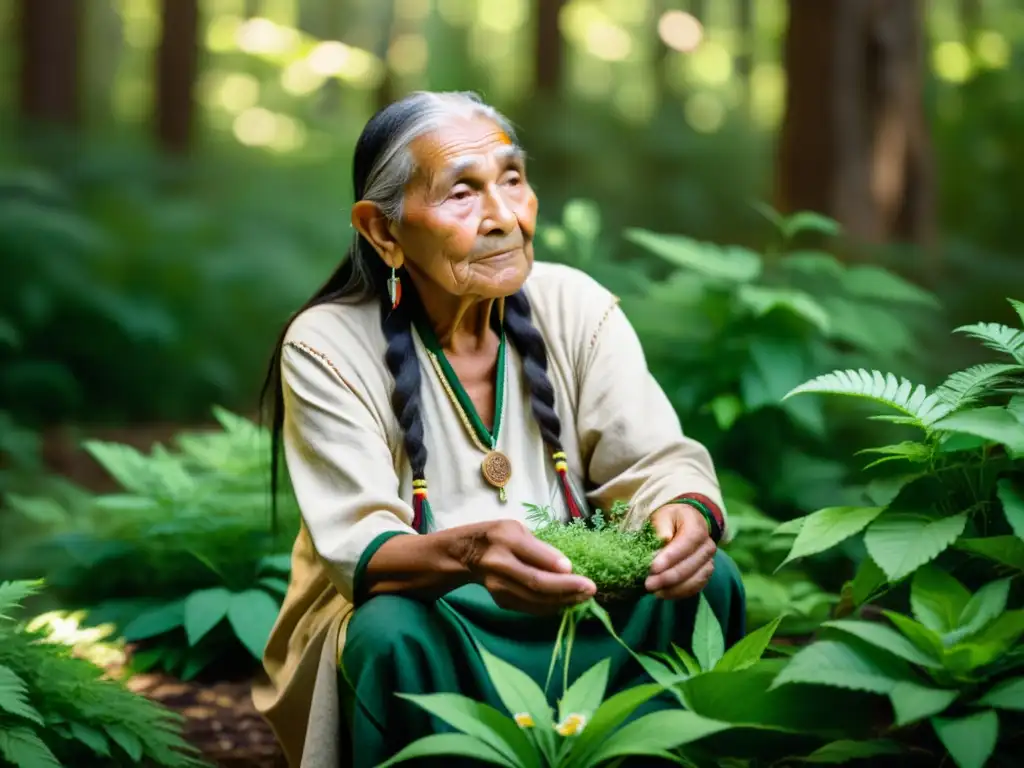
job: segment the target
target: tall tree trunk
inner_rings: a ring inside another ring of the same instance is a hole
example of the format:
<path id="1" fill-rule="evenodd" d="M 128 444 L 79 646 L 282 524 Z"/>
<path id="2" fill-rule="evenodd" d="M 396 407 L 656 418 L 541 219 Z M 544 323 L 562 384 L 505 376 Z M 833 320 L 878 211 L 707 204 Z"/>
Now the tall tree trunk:
<path id="1" fill-rule="evenodd" d="M 737 8 L 737 22 L 740 38 L 740 50 L 736 57 L 736 71 L 743 88 L 744 106 L 748 108 L 751 101 L 753 65 L 754 61 L 754 43 L 756 38 L 754 22 L 754 0 L 735 0 Z"/>
<path id="2" fill-rule="evenodd" d="M 379 7 L 378 12 L 382 14 L 381 25 L 382 33 L 378 41 L 377 54 L 383 63 L 384 71 L 383 76 L 375 92 L 375 105 L 378 110 L 383 109 L 396 100 L 397 96 L 394 74 L 388 62 L 388 54 L 392 42 L 401 32 L 402 23 L 397 20 L 393 1 Z"/>
<path id="3" fill-rule="evenodd" d="M 162 33 L 156 63 L 155 131 L 159 145 L 167 151 L 180 154 L 189 151 L 193 138 L 195 111 L 194 90 L 198 72 L 199 47 L 198 42 L 199 23 L 198 0 L 162 0 Z"/>
<path id="4" fill-rule="evenodd" d="M 923 104 L 924 60 L 923 0 L 789 0 L 790 19 L 784 54 L 788 85 L 778 158 L 777 205 L 785 212 L 806 209 L 819 211 L 838 220 L 853 238 L 870 244 L 894 240 L 930 244 L 934 231 L 934 192 L 931 150 Z"/>
<path id="5" fill-rule="evenodd" d="M 72 126 L 79 122 L 81 114 L 79 72 L 80 38 L 83 4 L 77 0 L 21 0 L 19 7 L 21 65 L 20 70 L 20 107 L 22 116 L 30 120 Z"/>
<path id="6" fill-rule="evenodd" d="M 560 13 L 565 4 L 565 0 L 538 0 L 536 12 L 535 59 L 535 85 L 538 92 L 544 95 L 557 96 L 561 89 L 564 65 L 564 47 L 559 24 Z"/>

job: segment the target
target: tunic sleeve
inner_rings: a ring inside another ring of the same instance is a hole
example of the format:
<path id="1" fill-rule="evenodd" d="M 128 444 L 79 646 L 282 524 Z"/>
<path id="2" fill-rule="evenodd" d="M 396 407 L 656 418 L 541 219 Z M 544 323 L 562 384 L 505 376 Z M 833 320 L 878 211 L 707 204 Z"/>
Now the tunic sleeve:
<path id="1" fill-rule="evenodd" d="M 384 427 L 369 402 L 352 387 L 332 361 L 318 351 L 302 343 L 287 342 L 282 352 L 282 375 L 284 399 L 284 447 L 287 466 L 301 514 L 316 549 L 327 564 L 332 581 L 345 599 L 356 600 L 361 574 L 376 548 L 391 535 L 415 532 L 411 525 L 414 510 L 400 498 L 398 477 Z"/>
<path id="2" fill-rule="evenodd" d="M 684 435 L 677 414 L 663 391 L 649 371 L 639 338 L 614 298 L 606 294 L 608 300 L 597 305 L 607 308 L 596 324 L 580 362 L 577 425 L 581 450 L 589 480 L 596 486 L 590 494 L 592 503 L 606 509 L 616 500 L 630 500 L 630 523 L 637 525 L 661 506 L 684 497 L 694 498 L 713 508 L 725 535 L 725 513 L 718 481 L 709 452 L 702 444 Z"/>

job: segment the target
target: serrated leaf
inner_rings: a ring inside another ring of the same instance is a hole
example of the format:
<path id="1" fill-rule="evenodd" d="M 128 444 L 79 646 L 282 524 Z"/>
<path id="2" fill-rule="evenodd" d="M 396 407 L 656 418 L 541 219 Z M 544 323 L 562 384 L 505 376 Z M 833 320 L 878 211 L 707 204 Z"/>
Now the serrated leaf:
<path id="1" fill-rule="evenodd" d="M 905 422 L 926 430 L 935 422 L 949 414 L 951 408 L 920 385 L 915 387 L 909 380 L 899 378 L 894 375 L 873 371 L 848 369 L 835 371 L 815 378 L 797 387 L 787 394 L 785 398 L 807 393 L 843 395 L 871 400 L 899 411 Z"/>
<path id="2" fill-rule="evenodd" d="M 0 583 L 0 618 L 11 618 L 14 609 L 19 607 L 24 600 L 38 592 L 42 587 L 42 580 L 28 581 L 22 581 L 7 581 Z"/>
<path id="3" fill-rule="evenodd" d="M 990 688 L 976 703 L 980 705 L 1009 710 L 1024 711 L 1024 676 L 1004 681 Z"/>
<path id="4" fill-rule="evenodd" d="M 74 721 L 70 723 L 70 730 L 73 738 L 87 746 L 90 750 L 96 754 L 104 756 L 110 756 L 110 751 L 109 744 L 105 735 L 103 732 L 85 724 Z"/>
<path id="5" fill-rule="evenodd" d="M 940 661 L 919 648 L 900 633 L 882 623 L 851 619 L 824 622 L 822 626 L 835 629 L 852 635 L 884 651 L 895 655 L 914 664 L 933 669 L 941 669 L 942 665 Z"/>
<path id="6" fill-rule="evenodd" d="M 898 581 L 934 559 L 951 545 L 965 530 L 968 515 L 961 513 L 956 515 L 936 519 L 914 514 L 887 514 L 876 519 L 867 529 L 864 540 L 868 553 L 884 572 L 891 582 Z"/>
<path id="7" fill-rule="evenodd" d="M 1002 505 L 1004 516 L 1016 536 L 1024 541 L 1024 493 L 1009 478 L 1003 478 L 998 482 L 997 489 L 998 497 Z"/>
<path id="8" fill-rule="evenodd" d="M 211 630 L 226 617 L 232 596 L 228 590 L 220 587 L 194 591 L 186 598 L 184 606 L 184 625 L 189 644 L 194 646 Z"/>
<path id="9" fill-rule="evenodd" d="M 976 634 L 982 630 L 1005 610 L 1009 595 L 1010 579 L 1001 579 L 984 585 L 974 593 L 958 619 L 957 626 L 942 639 L 946 645 L 954 645 Z"/>
<path id="10" fill-rule="evenodd" d="M 1014 309 L 1018 315 L 1020 319 L 1022 324 L 1024 324 L 1024 302 L 1019 301 L 1015 299 L 1008 299 L 1008 301 Z"/>
<path id="11" fill-rule="evenodd" d="M 705 596 L 700 594 L 695 620 L 692 639 L 693 652 L 703 671 L 708 671 L 714 668 L 724 653 L 724 637 L 718 621 Z"/>
<path id="12" fill-rule="evenodd" d="M 260 660 L 272 629 L 278 617 L 279 605 L 269 594 L 258 588 L 232 594 L 227 612 L 227 618 L 237 637 L 256 659 Z"/>
<path id="13" fill-rule="evenodd" d="M 957 548 L 972 552 L 1017 570 L 1024 572 L 1024 542 L 1016 536 L 999 536 L 992 537 L 961 539 L 955 544 Z"/>
<path id="14" fill-rule="evenodd" d="M 385 768 L 415 759 L 427 757 L 465 757 L 487 763 L 516 768 L 515 764 L 509 761 L 502 755 L 480 740 L 460 733 L 445 733 L 426 736 L 410 744 L 390 759 L 380 764 L 377 768 Z"/>
<path id="15" fill-rule="evenodd" d="M 132 642 L 157 636 L 181 627 L 184 622 L 184 600 L 175 600 L 152 608 L 141 613 L 125 627 L 123 634 L 126 640 Z"/>
<path id="16" fill-rule="evenodd" d="M 1024 429 L 1012 413 L 999 405 L 956 412 L 937 421 L 932 425 L 935 430 L 973 435 L 1004 446 L 1012 457 L 1024 456 Z"/>
<path id="17" fill-rule="evenodd" d="M 878 454 L 882 457 L 868 464 L 864 469 L 869 469 L 889 461 L 904 460 L 914 463 L 926 463 L 933 457 L 933 451 L 931 447 L 923 443 L 911 441 L 905 441 L 898 444 L 865 449 L 858 452 L 858 455 L 865 454 Z"/>
<path id="18" fill-rule="evenodd" d="M 43 726 L 43 719 L 36 709 L 30 705 L 27 695 L 28 691 L 27 684 L 11 669 L 4 665 L 0 665 L 0 709 L 12 715 L 24 718 Z"/>
<path id="19" fill-rule="evenodd" d="M 937 736 L 959 768 L 983 768 L 993 752 L 997 743 L 999 726 L 998 717 L 994 711 L 990 710 L 958 719 L 932 718 L 931 722 Z"/>
<path id="20" fill-rule="evenodd" d="M 779 568 L 796 559 L 813 555 L 831 548 L 861 531 L 880 515 L 884 508 L 880 507 L 830 507 L 815 512 L 805 517 L 790 552 Z"/>
<path id="21" fill-rule="evenodd" d="M 904 636 L 923 652 L 936 658 L 941 658 L 944 652 L 944 648 L 941 637 L 937 632 L 901 614 L 891 611 L 882 612 Z"/>
<path id="22" fill-rule="evenodd" d="M 772 684 L 772 689 L 782 685 L 796 683 L 822 685 L 881 694 L 888 694 L 899 681 L 908 679 L 909 671 L 904 663 L 869 647 L 831 640 L 819 640 L 804 648 L 794 655 Z"/>
<path id="23" fill-rule="evenodd" d="M 852 583 L 852 597 L 855 604 L 860 605 L 866 602 L 877 589 L 887 583 L 886 575 L 878 566 L 870 556 L 865 556 L 859 566 Z"/>
<path id="24" fill-rule="evenodd" d="M 889 694 L 896 718 L 896 726 L 902 726 L 940 714 L 948 708 L 958 697 L 958 691 L 938 689 L 924 686 L 908 681 L 904 681 L 897 684 Z"/>
<path id="25" fill-rule="evenodd" d="M 911 583 L 911 605 L 913 614 L 917 621 L 940 635 L 955 629 L 963 612 L 971 598 L 970 592 L 954 577 L 943 569 L 931 566 L 921 568 L 915 573 Z"/>
<path id="26" fill-rule="evenodd" d="M 714 668 L 718 672 L 742 670 L 751 666 L 759 660 L 770 643 L 773 636 L 783 618 L 781 615 L 769 623 L 748 634 L 738 642 L 726 651 Z"/>
<path id="27" fill-rule="evenodd" d="M 840 740 L 825 745 L 806 757 L 800 758 L 801 762 L 821 764 L 837 764 L 846 765 L 852 761 L 890 754 L 901 754 L 904 750 L 898 743 L 887 740 L 866 741 Z"/>
<path id="28" fill-rule="evenodd" d="M 32 730 L 23 727 L 5 728 L 0 730 L 0 755 L 9 763 L 20 768 L 62 768 L 60 763 L 40 737 Z"/>
<path id="29" fill-rule="evenodd" d="M 110 724 L 105 726 L 106 731 L 111 740 L 119 746 L 129 757 L 135 763 L 140 763 L 143 755 L 143 744 L 140 738 L 121 724 Z"/>

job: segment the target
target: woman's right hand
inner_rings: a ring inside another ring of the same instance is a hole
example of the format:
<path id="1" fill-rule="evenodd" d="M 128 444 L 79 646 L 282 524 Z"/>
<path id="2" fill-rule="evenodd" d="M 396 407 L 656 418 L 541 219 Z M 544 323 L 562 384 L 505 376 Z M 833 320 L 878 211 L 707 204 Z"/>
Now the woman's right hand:
<path id="1" fill-rule="evenodd" d="M 513 520 L 501 520 L 466 527 L 460 558 L 476 582 L 482 584 L 490 593 L 498 605 L 507 609 L 536 614 L 553 613 L 585 601 L 596 594 L 596 586 L 591 580 L 573 573 L 570 561 L 558 550 L 540 540 L 521 522 Z"/>

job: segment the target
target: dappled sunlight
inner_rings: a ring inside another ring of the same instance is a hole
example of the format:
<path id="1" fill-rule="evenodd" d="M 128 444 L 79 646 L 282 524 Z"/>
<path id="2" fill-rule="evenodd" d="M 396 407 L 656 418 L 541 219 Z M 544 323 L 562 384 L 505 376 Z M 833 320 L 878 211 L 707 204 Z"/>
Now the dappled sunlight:
<path id="1" fill-rule="evenodd" d="M 664 13 L 660 18 L 658 24 L 658 30 L 659 36 L 664 44 L 673 50 L 686 53 L 695 50 L 702 40 L 705 32 L 699 21 L 692 15 L 682 11 L 672 10 Z"/>

